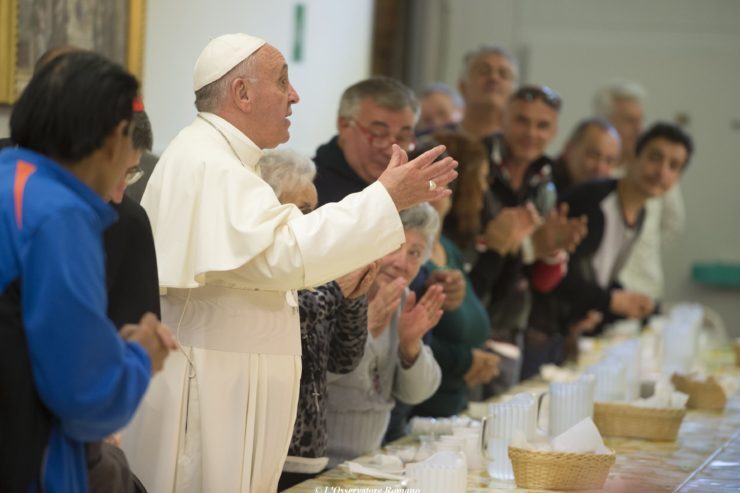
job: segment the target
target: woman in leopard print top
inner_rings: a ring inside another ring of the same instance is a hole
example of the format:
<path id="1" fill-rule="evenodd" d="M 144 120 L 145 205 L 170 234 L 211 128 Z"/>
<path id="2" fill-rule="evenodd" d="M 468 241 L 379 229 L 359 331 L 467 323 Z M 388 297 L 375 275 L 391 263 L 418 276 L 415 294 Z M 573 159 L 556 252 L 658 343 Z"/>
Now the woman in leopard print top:
<path id="1" fill-rule="evenodd" d="M 299 290 L 300 325 L 303 361 L 297 415 L 287 459 L 279 485 L 279 491 L 308 479 L 324 469 L 328 461 L 325 457 L 327 445 L 327 406 L 326 401 L 327 371 L 338 374 L 346 374 L 355 369 L 363 356 L 367 338 L 367 313 L 368 303 L 365 295 L 375 279 L 377 265 L 372 265 L 314 289 Z M 265 153 L 260 163 L 262 177 L 272 186 L 281 203 L 293 203 L 305 213 L 310 212 L 317 205 L 317 193 L 312 181 L 315 176 L 315 166 L 312 161 L 291 151 L 282 150 Z"/>

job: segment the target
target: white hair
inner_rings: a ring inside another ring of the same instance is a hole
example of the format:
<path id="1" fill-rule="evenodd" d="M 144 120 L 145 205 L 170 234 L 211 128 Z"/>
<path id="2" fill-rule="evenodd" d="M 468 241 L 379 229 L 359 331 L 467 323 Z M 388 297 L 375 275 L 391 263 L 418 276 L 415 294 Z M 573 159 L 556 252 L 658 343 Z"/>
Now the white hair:
<path id="1" fill-rule="evenodd" d="M 464 107 L 464 101 L 461 95 L 447 84 L 440 82 L 435 82 L 426 86 L 420 95 L 421 99 L 437 93 L 443 94 L 450 98 L 455 108 L 460 109 Z"/>
<path id="2" fill-rule="evenodd" d="M 195 92 L 195 106 L 198 112 L 209 112 L 213 113 L 217 112 L 223 103 L 233 81 L 237 78 L 254 78 L 256 74 L 256 67 L 259 55 L 257 54 L 262 50 L 257 50 L 244 60 L 240 62 L 220 78 L 206 85 Z"/>
<path id="3" fill-rule="evenodd" d="M 286 192 L 292 191 L 299 187 L 313 183 L 316 173 L 316 167 L 313 161 L 305 156 L 295 151 L 288 149 L 279 149 L 273 150 L 265 151 L 258 164 L 261 172 L 261 176 L 273 189 L 278 199 Z"/>
<path id="4" fill-rule="evenodd" d="M 404 229 L 418 232 L 425 238 L 426 243 L 423 262 L 426 262 L 430 258 L 432 249 L 437 234 L 439 230 L 439 216 L 436 210 L 428 203 L 422 203 L 418 205 L 404 210 L 399 213 Z"/>
<path id="5" fill-rule="evenodd" d="M 610 83 L 598 90 L 594 97 L 593 103 L 594 113 L 598 116 L 608 118 L 612 116 L 614 109 L 616 99 L 626 99 L 633 100 L 643 105 L 646 98 L 646 92 L 640 84 L 634 82 L 623 80 L 618 80 Z"/>

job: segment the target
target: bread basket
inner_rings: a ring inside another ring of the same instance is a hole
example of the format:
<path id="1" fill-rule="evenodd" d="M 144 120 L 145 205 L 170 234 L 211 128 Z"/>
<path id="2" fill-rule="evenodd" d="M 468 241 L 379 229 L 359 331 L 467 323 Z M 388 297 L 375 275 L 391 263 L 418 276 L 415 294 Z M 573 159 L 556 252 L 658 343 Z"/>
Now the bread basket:
<path id="1" fill-rule="evenodd" d="M 511 461 L 517 487 L 528 489 L 569 490 L 581 490 L 602 489 L 610 468 L 614 463 L 616 458 L 614 451 L 608 454 L 576 453 L 545 451 L 534 451 L 510 446 L 507 453 Z"/>
<path id="2" fill-rule="evenodd" d="M 650 408 L 635 406 L 623 403 L 617 403 L 595 402 L 594 407 L 594 415 L 593 420 L 602 436 L 609 437 L 619 437 L 636 438 L 657 441 L 675 441 L 686 410 L 673 408 Z"/>

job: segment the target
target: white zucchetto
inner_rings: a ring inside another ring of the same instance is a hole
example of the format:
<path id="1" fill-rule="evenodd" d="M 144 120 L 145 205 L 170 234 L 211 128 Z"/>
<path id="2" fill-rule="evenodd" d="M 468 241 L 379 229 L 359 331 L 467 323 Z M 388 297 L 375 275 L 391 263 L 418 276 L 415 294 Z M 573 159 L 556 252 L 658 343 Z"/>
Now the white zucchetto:
<path id="1" fill-rule="evenodd" d="M 219 79 L 265 44 L 263 39 L 240 33 L 219 36 L 208 43 L 199 56 L 195 64 L 193 75 L 193 90 L 197 91 L 203 87 Z"/>

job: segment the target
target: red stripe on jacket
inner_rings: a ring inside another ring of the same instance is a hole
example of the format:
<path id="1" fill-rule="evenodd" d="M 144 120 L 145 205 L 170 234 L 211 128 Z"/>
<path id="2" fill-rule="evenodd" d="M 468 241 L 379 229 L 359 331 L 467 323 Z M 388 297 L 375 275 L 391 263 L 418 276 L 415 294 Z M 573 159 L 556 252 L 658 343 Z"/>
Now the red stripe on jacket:
<path id="1" fill-rule="evenodd" d="M 36 166 L 21 160 L 19 160 L 16 165 L 16 169 L 13 192 L 14 192 L 14 201 L 16 220 L 18 229 L 22 229 L 22 218 L 23 196 L 26 184 L 29 178 L 36 170 Z"/>

